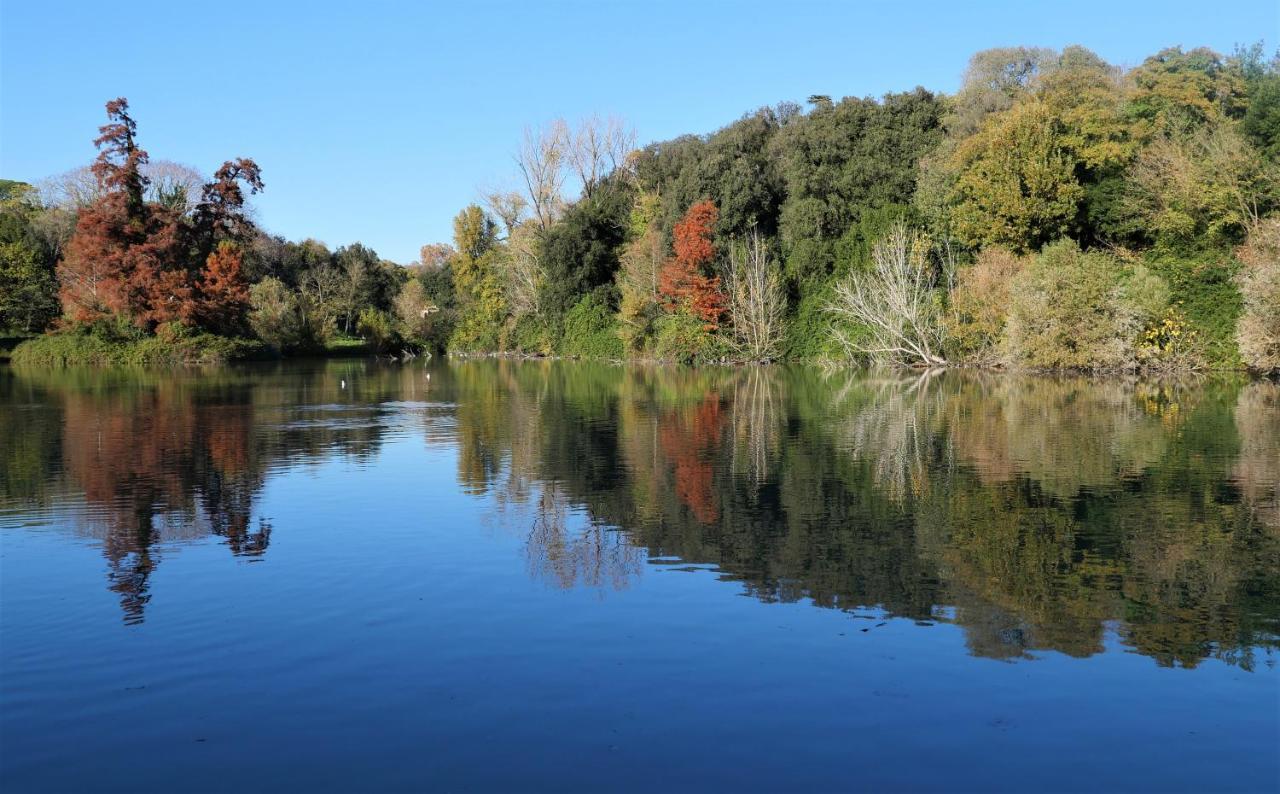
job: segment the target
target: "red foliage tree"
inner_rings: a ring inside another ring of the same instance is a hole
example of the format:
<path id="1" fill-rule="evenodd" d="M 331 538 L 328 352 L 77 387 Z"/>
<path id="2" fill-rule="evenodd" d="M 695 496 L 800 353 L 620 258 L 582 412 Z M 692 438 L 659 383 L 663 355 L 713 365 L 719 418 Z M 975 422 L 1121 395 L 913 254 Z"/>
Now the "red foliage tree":
<path id="1" fill-rule="evenodd" d="M 674 229 L 674 257 L 665 264 L 659 274 L 659 290 L 668 311 L 677 311 L 684 308 L 703 321 L 706 330 L 715 330 L 727 308 L 727 301 L 720 287 L 720 277 L 707 274 L 715 256 L 715 247 L 712 239 L 713 229 L 718 217 L 717 207 L 709 200 L 703 200 L 692 205 Z"/>
<path id="2" fill-rule="evenodd" d="M 227 161 L 214 173 L 214 181 L 204 184 L 201 199 L 194 211 L 194 223 L 196 234 L 203 247 L 200 252 L 203 259 L 212 254 L 219 243 L 225 240 L 242 243 L 249 239 L 254 231 L 254 225 L 244 213 L 245 191 L 241 183 L 247 186 L 250 196 L 264 189 L 260 169 L 252 159 L 240 158 L 233 161 Z"/>
<path id="3" fill-rule="evenodd" d="M 129 316 L 137 325 L 148 327 L 190 314 L 191 288 L 185 273 L 172 271 L 185 260 L 186 241 L 180 215 L 173 210 L 147 203 L 143 197 L 148 182 L 140 167 L 148 162 L 148 154 L 136 143 L 136 124 L 129 114 L 127 100 L 119 98 L 106 104 L 109 123 L 101 127 L 95 143 L 100 152 L 92 168 L 102 190 L 102 197 L 81 212 L 60 268 L 61 295 L 66 312 L 75 319 L 88 321 L 110 314 Z"/>
<path id="4" fill-rule="evenodd" d="M 189 219 L 177 209 L 144 200 L 148 181 L 140 167 L 148 162 L 148 154 L 136 144 L 136 127 L 124 98 L 107 102 L 108 124 L 102 126 L 95 144 L 100 152 L 92 168 L 103 196 L 82 211 L 59 270 L 64 311 L 75 320 L 88 321 L 117 314 L 148 330 L 173 320 L 190 325 L 206 321 L 215 330 L 231 331 L 240 328 L 247 299 L 239 252 L 221 253 L 218 248 L 222 241 L 241 243 L 253 233 L 253 224 L 244 213 L 245 185 L 251 195 L 263 188 L 258 165 L 246 158 L 226 162 L 203 189 L 201 200 Z"/>
<path id="5" fill-rule="evenodd" d="M 249 306 L 249 289 L 242 272 L 242 252 L 237 244 L 223 240 L 207 258 L 200 280 L 201 299 L 198 316 L 201 325 L 215 331 L 225 333 L 237 333 L 243 329 L 245 316 Z"/>

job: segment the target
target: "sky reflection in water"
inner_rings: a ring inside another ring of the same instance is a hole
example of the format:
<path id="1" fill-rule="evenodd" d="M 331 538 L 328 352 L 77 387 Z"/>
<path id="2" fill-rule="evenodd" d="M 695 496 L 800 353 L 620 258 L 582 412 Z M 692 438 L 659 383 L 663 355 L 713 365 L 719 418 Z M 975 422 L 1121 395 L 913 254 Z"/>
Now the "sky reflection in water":
<path id="1" fill-rule="evenodd" d="M 689 370 L 540 362 L 440 362 L 402 367 L 347 361 L 252 367 L 204 374 L 0 373 L 0 567 L 3 604 L 0 782 L 17 789 L 238 788 L 804 788 L 894 787 L 1268 789 L 1280 782 L 1280 673 L 1280 386 L 1236 380 L 1164 382 L 946 374 L 924 377 L 782 368 Z"/>

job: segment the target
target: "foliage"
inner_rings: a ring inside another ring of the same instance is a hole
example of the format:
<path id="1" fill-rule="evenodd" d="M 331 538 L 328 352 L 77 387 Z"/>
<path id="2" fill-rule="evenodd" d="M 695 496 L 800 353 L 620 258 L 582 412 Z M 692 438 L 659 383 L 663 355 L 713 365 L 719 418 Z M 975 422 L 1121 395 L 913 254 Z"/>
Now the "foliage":
<path id="1" fill-rule="evenodd" d="M 1270 218 L 1251 232 L 1245 245 L 1240 248 L 1238 256 L 1243 264 L 1239 277 L 1239 285 L 1243 298 L 1243 312 L 1240 318 L 1237 337 L 1242 358 L 1249 367 L 1259 371 L 1280 372 L 1280 218 Z"/>
<path id="2" fill-rule="evenodd" d="M 14 349 L 10 360 L 15 367 L 38 368 L 74 366 L 160 366 L 217 364 L 259 356 L 263 350 L 261 344 L 252 340 L 219 336 L 185 326 L 180 323 L 170 323 L 160 326 L 153 336 L 129 329 L 128 324 L 103 319 L 93 324 L 74 324 L 65 329 L 23 342 Z"/>
<path id="3" fill-rule="evenodd" d="M 397 332 L 395 320 L 389 313 L 370 307 L 361 309 L 357 322 L 357 331 L 376 351 L 383 352 L 395 349 L 399 346 L 400 338 Z"/>
<path id="4" fill-rule="evenodd" d="M 625 241 L 633 195 L 632 187 L 620 179 L 606 179 L 592 193 L 568 209 L 561 220 L 546 233 L 542 248 L 542 260 L 545 276 L 542 286 L 542 309 L 555 317 L 560 317 L 585 294 L 599 287 L 610 285 L 619 266 L 618 248 Z"/>
<path id="5" fill-rule="evenodd" d="M 959 236 L 973 246 L 993 244 L 1006 246 L 1021 254 L 1071 232 L 1084 191 L 1076 178 L 1076 160 L 1066 141 L 1062 122 L 1043 101 L 1028 100 L 989 120 L 974 136 L 963 141 L 954 154 L 953 167 L 957 170 L 955 222 Z"/>
<path id="6" fill-rule="evenodd" d="M 1161 280 L 1142 267 L 1128 267 L 1114 256 L 1099 252 L 1082 252 L 1076 243 L 1066 239 L 1048 246 L 1013 280 L 1006 337 L 1007 355 L 1011 363 L 1036 368 L 1107 370 L 1131 368 L 1138 364 L 1136 347 L 1140 331 L 1156 320 L 1168 293 Z"/>
<path id="7" fill-rule="evenodd" d="M 1200 239 L 1212 243 L 1234 242 L 1280 202 L 1280 167 L 1264 161 L 1258 152 L 1232 127 L 1218 124 L 1203 127 L 1189 134 L 1166 136 L 1157 139 L 1141 152 L 1131 171 L 1129 201 L 1133 211 L 1152 232 L 1155 238 L 1184 247 Z"/>
<path id="8" fill-rule="evenodd" d="M 830 310 L 833 314 L 863 326 L 867 334 L 858 337 L 842 336 L 838 339 L 849 356 L 862 355 L 890 363 L 935 366 L 947 363 L 942 356 L 942 324 L 937 297 L 934 292 L 935 276 L 931 240 L 900 223 L 873 249 L 871 269 L 864 271 L 855 271 L 836 285 Z"/>
<path id="9" fill-rule="evenodd" d="M 949 310 L 945 320 L 947 354 L 955 361 L 977 364 L 993 364 L 999 361 L 1010 302 L 1010 289 L 1026 266 L 1026 259 L 999 247 L 989 247 L 982 250 L 972 265 L 961 269 L 957 275 L 957 283 L 950 295 Z"/>
<path id="10" fill-rule="evenodd" d="M 712 236 L 719 212 L 711 201 L 705 200 L 691 206 L 674 230 L 674 256 L 666 263 L 658 274 L 659 282 L 658 291 L 668 312 L 688 313 L 703 321 L 705 331 L 716 330 L 728 306 L 718 276 L 708 274 L 717 253 Z"/>
<path id="11" fill-rule="evenodd" d="M 564 335 L 561 344 L 561 352 L 566 355 L 614 359 L 623 358 L 624 349 L 615 318 L 607 303 L 596 294 L 591 294 L 582 298 L 565 316 Z"/>
<path id="12" fill-rule="evenodd" d="M 275 277 L 268 277 L 250 287 L 250 298 L 251 310 L 248 317 L 249 326 L 257 337 L 273 349 L 280 352 L 296 349 L 304 345 L 304 336 L 297 298 L 285 284 Z"/>
<path id="13" fill-rule="evenodd" d="M 668 313 L 657 320 L 652 354 L 659 360 L 690 364 L 717 359 L 723 351 L 709 332 L 701 319 L 685 312 Z"/>

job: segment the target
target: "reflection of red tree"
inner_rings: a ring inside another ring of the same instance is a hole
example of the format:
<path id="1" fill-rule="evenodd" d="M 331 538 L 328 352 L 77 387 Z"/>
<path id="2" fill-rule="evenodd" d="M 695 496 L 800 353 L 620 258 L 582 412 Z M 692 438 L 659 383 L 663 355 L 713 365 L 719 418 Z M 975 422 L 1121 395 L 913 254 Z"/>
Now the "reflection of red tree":
<path id="1" fill-rule="evenodd" d="M 710 392 L 696 408 L 681 415 L 674 412 L 664 420 L 659 431 L 659 442 L 663 451 L 673 464 L 676 495 L 700 523 L 710 524 L 717 520 L 719 513 L 713 485 L 714 472 L 713 463 L 721 437 L 722 423 L 720 398 Z"/>
<path id="2" fill-rule="evenodd" d="M 250 531 L 253 498 L 261 478 L 252 447 L 252 406 L 247 402 L 202 404 L 180 388 L 166 387 L 151 391 L 104 395 L 70 394 L 65 402 L 63 460 L 68 474 L 79 484 L 90 510 L 89 530 L 102 533 L 103 551 L 108 561 L 110 588 L 120 595 L 126 622 L 141 622 L 148 598 L 148 580 L 159 559 L 153 544 L 170 536 L 196 537 L 210 532 L 225 537 L 234 555 L 261 555 L 269 540 L 270 527 L 263 522 L 256 532 Z"/>

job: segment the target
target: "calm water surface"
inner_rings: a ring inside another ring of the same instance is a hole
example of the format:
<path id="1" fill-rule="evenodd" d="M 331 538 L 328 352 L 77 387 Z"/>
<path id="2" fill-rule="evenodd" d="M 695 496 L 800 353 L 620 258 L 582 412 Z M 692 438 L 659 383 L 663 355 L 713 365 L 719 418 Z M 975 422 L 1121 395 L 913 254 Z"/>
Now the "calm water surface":
<path id="1" fill-rule="evenodd" d="M 400 366 L 344 361 L 178 374 L 0 372 L 0 786 L 7 792 L 53 790 L 688 790 L 1051 789 L 1269 791 L 1280 785 L 1280 385 L 1224 379 L 1189 383 L 942 375 L 922 378 L 799 369 L 694 370 L 535 362 L 438 362 Z"/>

